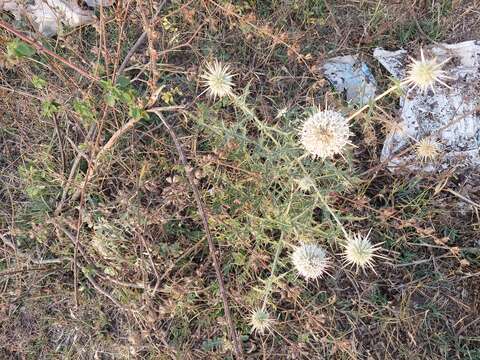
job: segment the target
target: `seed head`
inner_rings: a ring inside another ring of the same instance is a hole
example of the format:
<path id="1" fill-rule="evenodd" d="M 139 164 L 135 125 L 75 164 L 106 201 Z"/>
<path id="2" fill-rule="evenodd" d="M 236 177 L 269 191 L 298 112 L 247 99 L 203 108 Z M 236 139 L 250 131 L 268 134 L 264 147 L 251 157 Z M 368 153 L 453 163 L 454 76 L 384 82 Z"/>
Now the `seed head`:
<path id="1" fill-rule="evenodd" d="M 374 253 L 379 249 L 378 245 L 374 245 L 370 242 L 369 238 L 371 229 L 365 237 L 360 234 L 351 234 L 344 245 L 344 254 L 343 252 L 344 262 L 348 265 L 354 265 L 358 271 L 359 267 L 364 271 L 366 267 L 370 267 L 373 270 L 374 257 L 379 256 Z"/>
<path id="2" fill-rule="evenodd" d="M 270 315 L 265 309 L 259 308 L 253 311 L 252 311 L 249 324 L 250 324 L 252 334 L 253 332 L 260 333 L 262 336 L 266 332 L 271 332 L 273 327 L 274 321 L 270 316 Z"/>
<path id="3" fill-rule="evenodd" d="M 439 155 L 441 150 L 440 149 L 440 144 L 436 141 L 428 137 L 426 137 L 420 140 L 419 140 L 415 147 L 416 154 L 419 159 L 424 162 L 432 161 L 436 159 Z"/>
<path id="4" fill-rule="evenodd" d="M 409 66 L 406 79 L 404 80 L 404 84 L 411 85 L 411 89 L 418 87 L 423 94 L 430 88 L 434 92 L 434 86 L 437 82 L 447 87 L 450 87 L 442 81 L 450 78 L 445 75 L 445 71 L 440 68 L 451 59 L 448 59 L 441 63 L 437 62 L 436 58 L 430 59 L 425 59 L 425 58 L 422 48 L 420 60 L 416 60 L 411 57 L 412 62 Z"/>
<path id="5" fill-rule="evenodd" d="M 308 280 L 311 279 L 315 279 L 321 277 L 326 271 L 330 264 L 330 261 L 326 254 L 325 250 L 321 247 L 317 245 L 313 244 L 302 244 L 295 249 L 292 255 L 292 261 L 295 268 L 301 276 Z"/>
<path id="6" fill-rule="evenodd" d="M 346 145 L 350 143 L 348 139 L 352 134 L 350 131 L 349 125 L 345 117 L 339 112 L 328 110 L 321 111 L 319 110 L 304 121 L 300 134 L 300 140 L 305 149 L 314 157 L 318 157 L 322 159 L 330 158 L 337 154 L 341 153 Z"/>
<path id="7" fill-rule="evenodd" d="M 214 98 L 218 97 L 221 98 L 225 96 L 231 96 L 233 93 L 233 85 L 232 78 L 234 75 L 230 73 L 230 65 L 224 65 L 215 59 L 212 63 L 207 63 L 205 73 L 201 75 L 203 85 L 207 88 L 208 95 Z"/>

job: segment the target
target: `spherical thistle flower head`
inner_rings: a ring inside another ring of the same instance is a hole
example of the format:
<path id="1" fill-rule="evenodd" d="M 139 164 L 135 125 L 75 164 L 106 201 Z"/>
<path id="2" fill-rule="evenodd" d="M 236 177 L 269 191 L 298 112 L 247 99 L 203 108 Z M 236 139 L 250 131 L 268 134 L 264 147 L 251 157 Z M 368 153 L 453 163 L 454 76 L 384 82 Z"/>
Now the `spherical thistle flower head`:
<path id="1" fill-rule="evenodd" d="M 421 161 L 426 162 L 435 160 L 439 155 L 441 151 L 441 148 L 439 143 L 431 138 L 427 137 L 420 140 L 416 143 L 415 148 L 416 155 Z"/>
<path id="2" fill-rule="evenodd" d="M 369 267 L 373 270 L 374 257 L 379 257 L 375 253 L 379 248 L 379 244 L 373 245 L 369 239 L 371 231 L 371 229 L 365 237 L 360 234 L 351 234 L 347 240 L 345 244 L 343 244 L 344 250 L 343 256 L 344 258 L 344 262 L 348 265 L 353 265 L 357 268 L 357 272 L 360 267 L 364 272 L 366 267 Z"/>
<path id="3" fill-rule="evenodd" d="M 352 134 L 350 130 L 348 121 L 341 113 L 330 110 L 318 111 L 306 119 L 303 124 L 300 133 L 300 141 L 309 154 L 316 158 L 326 159 L 341 153 L 346 145 L 350 143 L 348 139 Z"/>
<path id="4" fill-rule="evenodd" d="M 207 91 L 208 95 L 214 98 L 218 97 L 221 98 L 225 96 L 231 96 L 233 93 L 233 85 L 232 79 L 234 75 L 230 73 L 230 65 L 224 65 L 220 62 L 216 60 L 212 61 L 214 62 L 207 63 L 205 73 L 201 75 L 203 86 L 207 87 Z"/>
<path id="5" fill-rule="evenodd" d="M 324 274 L 330 265 L 330 261 L 326 254 L 326 251 L 321 247 L 315 244 L 303 244 L 295 248 L 295 249 L 291 256 L 293 264 L 298 273 L 306 279 L 306 280 L 319 278 Z"/>
<path id="6" fill-rule="evenodd" d="M 425 58 L 422 48 L 420 60 L 418 60 L 411 58 L 412 62 L 409 66 L 406 79 L 404 80 L 404 84 L 411 85 L 411 89 L 418 87 L 423 94 L 430 88 L 434 93 L 434 86 L 437 82 L 447 87 L 449 87 L 443 80 L 450 79 L 442 69 L 443 65 L 451 59 L 448 59 L 441 63 L 437 62 L 436 58 L 426 59 Z"/>
<path id="7" fill-rule="evenodd" d="M 297 179 L 295 179 L 299 189 L 304 192 L 308 192 L 309 191 L 315 187 L 315 181 L 309 176 L 304 176 L 304 177 Z"/>
<path id="8" fill-rule="evenodd" d="M 270 315 L 264 308 L 259 308 L 252 311 L 249 324 L 251 327 L 251 332 L 260 333 L 262 335 L 266 332 L 272 332 L 274 321 L 270 316 Z"/>

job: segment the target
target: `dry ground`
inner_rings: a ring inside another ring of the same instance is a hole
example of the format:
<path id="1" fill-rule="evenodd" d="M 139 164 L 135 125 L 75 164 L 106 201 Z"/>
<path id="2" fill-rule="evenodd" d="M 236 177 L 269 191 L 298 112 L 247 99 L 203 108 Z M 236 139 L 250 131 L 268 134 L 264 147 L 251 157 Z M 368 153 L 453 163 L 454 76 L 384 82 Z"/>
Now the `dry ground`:
<path id="1" fill-rule="evenodd" d="M 354 273 L 335 260 L 331 276 L 309 283 L 296 276 L 289 259 L 290 250 L 305 236 L 314 239 L 334 254 L 342 251 L 335 242 L 342 232 L 311 195 L 292 190 L 299 174 L 290 161 L 295 155 L 297 120 L 309 106 L 327 103 L 349 111 L 340 94 L 335 94 L 318 69 L 325 59 L 338 55 L 358 53 L 371 65 L 383 88 L 390 82 L 371 55 L 374 47 L 405 48 L 415 54 L 423 44 L 480 39 L 480 2 L 476 0 L 417 0 L 184 1 L 146 1 L 123 0 L 99 13 L 97 26 L 65 30 L 59 37 L 41 42 L 68 62 L 64 64 L 40 52 L 27 58 L 13 58 L 6 53 L 15 36 L 0 29 L 0 327 L 0 359 L 226 359 L 235 357 L 221 296 L 200 216 L 176 148 L 158 116 L 141 112 L 157 89 L 161 90 L 154 106 L 183 106 L 164 113 L 178 135 L 194 172 L 195 182 L 205 203 L 233 321 L 247 359 L 480 359 L 480 219 L 478 213 L 480 194 L 478 172 L 451 170 L 438 174 L 392 174 L 379 163 L 379 155 L 386 130 L 384 112 L 370 111 L 354 121 L 354 145 L 346 157 L 325 164 L 310 161 L 306 165 L 348 230 L 366 232 L 371 228 L 374 243 L 383 242 L 385 261 L 377 259 L 376 272 Z M 205 96 L 198 77 L 207 62 L 216 57 L 232 64 L 238 93 L 243 94 L 262 122 L 257 124 L 226 101 L 213 101 Z M 267 288 L 268 309 L 276 320 L 271 335 L 250 333 L 249 312 L 259 306 Z M 145 28 L 149 41 L 135 53 L 123 74 L 132 80 L 129 85 L 119 76 L 119 65 Z M 113 134 L 133 117 L 140 119 L 99 156 Z M 382 110 L 395 120 L 399 101 L 395 96 L 381 101 Z M 112 84 L 94 82 L 68 66 L 70 62 L 98 79 L 121 82 L 113 96 Z M 32 30 L 26 23 L 15 23 L 25 34 Z M 272 268 L 277 248 L 280 252 L 274 274 Z M 2 20 L 15 24 L 4 12 Z M 454 192 L 471 200 L 467 204 Z M 284 117 L 276 116 L 285 107 Z"/>

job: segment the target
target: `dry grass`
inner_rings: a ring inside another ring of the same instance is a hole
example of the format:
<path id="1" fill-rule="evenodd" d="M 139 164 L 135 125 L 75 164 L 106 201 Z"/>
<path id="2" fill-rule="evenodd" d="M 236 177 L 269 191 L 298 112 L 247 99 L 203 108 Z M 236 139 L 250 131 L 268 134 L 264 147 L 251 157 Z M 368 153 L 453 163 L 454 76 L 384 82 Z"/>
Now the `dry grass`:
<path id="1" fill-rule="evenodd" d="M 297 137 L 300 119 L 311 106 L 329 104 L 345 111 L 351 111 L 318 70 L 327 57 L 359 52 L 381 79 L 382 71 L 370 56 L 374 47 L 418 49 L 423 43 L 480 39 L 478 1 L 320 1 L 220 1 L 169 1 L 160 10 L 148 2 L 123 1 L 99 14 L 98 26 L 72 30 L 44 44 L 65 60 L 100 80 L 121 80 L 118 68 L 144 28 L 147 40 L 131 58 L 124 73 L 132 82 L 116 86 L 87 79 L 70 66 L 39 52 L 29 58 L 11 59 L 5 53 L 13 35 L 0 29 L 0 319 L 0 359 L 229 359 L 235 353 L 206 236 L 185 167 L 178 160 L 178 150 L 159 117 L 143 109 L 174 106 L 163 113 L 177 135 L 192 170 L 193 182 L 204 201 L 232 319 L 247 359 L 480 359 L 480 239 L 478 171 L 458 173 L 453 169 L 440 174 L 391 174 L 378 161 L 386 129 L 385 117 L 396 119 L 396 96 L 381 101 L 383 112 L 374 110 L 357 118 L 353 126 L 355 146 L 345 157 L 330 162 L 306 161 L 304 167 L 347 229 L 365 234 L 372 228 L 372 242 L 383 243 L 384 260 L 376 259 L 376 273 L 354 273 L 339 261 L 341 230 L 313 192 L 298 191 L 298 180 L 305 176 L 294 160 L 301 155 Z M 213 101 L 203 94 L 199 75 L 214 57 L 232 64 L 237 92 L 256 116 L 228 100 Z M 307 282 L 295 275 L 290 259 L 292 248 L 305 238 L 316 240 L 333 256 L 331 276 Z M 264 303 L 275 320 L 272 334 L 251 333 L 249 315 Z"/>

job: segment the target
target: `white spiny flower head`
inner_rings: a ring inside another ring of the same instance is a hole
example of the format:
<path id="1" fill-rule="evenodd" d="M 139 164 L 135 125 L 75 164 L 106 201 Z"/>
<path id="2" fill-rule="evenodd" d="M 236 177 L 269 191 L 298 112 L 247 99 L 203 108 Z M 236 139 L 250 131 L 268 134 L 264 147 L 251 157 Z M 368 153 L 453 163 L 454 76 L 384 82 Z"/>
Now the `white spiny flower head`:
<path id="1" fill-rule="evenodd" d="M 420 140 L 419 140 L 415 147 L 416 154 L 419 159 L 424 162 L 431 161 L 435 160 L 439 155 L 441 151 L 441 148 L 439 143 L 431 138 L 426 137 Z"/>
<path id="2" fill-rule="evenodd" d="M 249 325 L 251 326 L 251 332 L 260 333 L 262 336 L 266 332 L 271 332 L 275 320 L 271 318 L 269 313 L 263 308 L 259 308 L 252 311 L 251 313 Z"/>
<path id="3" fill-rule="evenodd" d="M 345 240 L 347 240 L 345 244 L 343 244 L 344 250 L 343 256 L 344 258 L 344 262 L 348 265 L 353 265 L 357 268 L 357 272 L 360 267 L 364 272 L 366 267 L 369 267 L 373 270 L 374 257 L 379 257 L 375 253 L 379 248 L 379 244 L 373 245 L 369 239 L 371 231 L 371 229 L 365 237 L 360 234 L 352 234 Z"/>
<path id="4" fill-rule="evenodd" d="M 439 64 L 435 58 L 427 59 L 426 60 L 422 48 L 420 60 L 418 60 L 411 58 L 412 62 L 409 66 L 406 79 L 405 78 L 404 83 L 412 86 L 411 89 L 418 87 L 421 92 L 424 93 L 430 88 L 434 92 L 434 86 L 437 82 L 447 87 L 450 87 L 442 81 L 451 78 L 447 76 L 442 68 L 444 64 L 451 59 L 448 59 Z"/>
<path id="5" fill-rule="evenodd" d="M 298 273 L 306 279 L 315 279 L 321 277 L 326 271 L 330 265 L 330 261 L 324 249 L 318 245 L 314 244 L 302 244 L 297 246 L 291 256 L 293 264 Z"/>
<path id="6" fill-rule="evenodd" d="M 329 110 L 322 111 L 318 109 L 315 113 L 306 119 L 303 124 L 300 133 L 300 141 L 309 154 L 311 154 L 314 158 L 318 157 L 322 159 L 330 158 L 337 154 L 341 153 L 346 145 L 350 143 L 348 139 L 352 134 L 350 130 L 348 121 L 340 112 Z"/>
<path id="7" fill-rule="evenodd" d="M 205 73 L 201 75 L 203 85 L 207 88 L 208 95 L 214 98 L 218 97 L 221 98 L 225 96 L 232 96 L 234 83 L 233 85 L 232 79 L 234 75 L 230 71 L 230 65 L 225 65 L 217 60 L 212 61 L 214 62 L 207 63 Z"/>
<path id="8" fill-rule="evenodd" d="M 298 188 L 302 191 L 307 192 L 311 190 L 311 189 L 315 187 L 315 181 L 309 176 L 304 176 L 304 177 L 297 179 L 294 180 L 298 183 Z"/>

